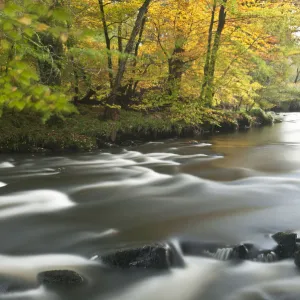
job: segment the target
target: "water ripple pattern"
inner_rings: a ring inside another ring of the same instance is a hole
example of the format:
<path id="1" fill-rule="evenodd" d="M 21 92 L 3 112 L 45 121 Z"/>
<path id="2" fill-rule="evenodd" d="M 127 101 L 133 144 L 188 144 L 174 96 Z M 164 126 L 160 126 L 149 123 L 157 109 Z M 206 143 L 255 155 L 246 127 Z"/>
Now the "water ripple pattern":
<path id="1" fill-rule="evenodd" d="M 223 134 L 219 133 L 212 136 L 149 142 L 135 147 L 112 149 L 89 153 L 57 155 L 0 155 L 0 299 L 68 299 L 77 300 L 88 299 L 131 300 L 135 299 L 196 300 L 202 299 L 217 300 L 238 300 L 300 299 L 299 272 L 292 260 L 277 261 L 276 254 L 269 252 L 252 260 L 239 263 L 228 261 L 233 245 L 245 242 L 253 243 L 262 250 L 271 249 L 276 243 L 269 237 L 275 232 L 289 230 L 300 233 L 300 134 L 300 114 L 289 114 L 284 117 L 284 122 L 271 127 L 255 128 L 248 131 Z M 186 266 L 161 272 L 146 270 L 118 270 L 105 267 L 98 262 L 101 255 L 120 248 L 147 244 L 158 241 L 171 241 Z M 74 270 L 87 279 L 87 284 L 75 292 L 53 291 L 37 284 L 36 276 L 39 272 L 58 269 Z M 183 241 L 202 243 L 219 243 L 224 245 L 214 252 L 205 251 L 207 257 L 182 255 L 179 244 Z M 30 288 L 9 292 L 7 278 L 27 282 Z"/>

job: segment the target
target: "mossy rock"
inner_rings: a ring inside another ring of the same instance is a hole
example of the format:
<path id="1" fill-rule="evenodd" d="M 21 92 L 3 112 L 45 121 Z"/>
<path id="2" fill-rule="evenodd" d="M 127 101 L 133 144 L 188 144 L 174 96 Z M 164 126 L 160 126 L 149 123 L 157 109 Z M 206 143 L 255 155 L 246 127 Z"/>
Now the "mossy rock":
<path id="1" fill-rule="evenodd" d="M 105 255 L 101 256 L 101 261 L 105 264 L 111 267 L 115 267 L 123 269 L 134 268 L 157 269 L 168 269 L 171 265 L 171 250 L 169 246 L 164 244 L 155 244 L 151 245 L 147 245 L 140 247 L 136 248 L 122 249 L 112 253 Z"/>
<path id="2" fill-rule="evenodd" d="M 81 286 L 84 282 L 85 281 L 83 277 L 76 272 L 75 271 L 65 270 L 50 270 L 52 271 L 47 271 L 39 273 L 37 277 L 38 283 L 44 285 L 48 287 L 74 287 Z"/>

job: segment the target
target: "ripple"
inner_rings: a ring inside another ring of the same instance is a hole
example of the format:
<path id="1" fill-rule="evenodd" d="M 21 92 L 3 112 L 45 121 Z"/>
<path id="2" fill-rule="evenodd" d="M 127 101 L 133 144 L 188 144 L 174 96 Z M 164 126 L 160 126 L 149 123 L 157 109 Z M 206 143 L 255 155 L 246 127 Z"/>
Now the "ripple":
<path id="1" fill-rule="evenodd" d="M 8 195 L 4 196 L 0 196 L 0 217 L 1 219 L 27 214 L 34 214 L 59 210 L 71 207 L 76 204 L 70 200 L 67 195 L 57 191 L 49 190 L 35 190 L 37 191 L 22 192 Z"/>
<path id="2" fill-rule="evenodd" d="M 11 168 L 15 167 L 12 163 L 8 162 L 4 162 L 0 163 L 0 169 L 3 168 Z"/>

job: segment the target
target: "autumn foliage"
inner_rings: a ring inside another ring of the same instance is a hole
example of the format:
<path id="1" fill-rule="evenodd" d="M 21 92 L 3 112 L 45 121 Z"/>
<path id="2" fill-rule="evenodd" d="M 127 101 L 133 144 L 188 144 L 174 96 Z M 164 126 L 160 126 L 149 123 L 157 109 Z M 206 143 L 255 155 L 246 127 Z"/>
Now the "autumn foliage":
<path id="1" fill-rule="evenodd" d="M 107 118 L 118 118 L 120 109 L 130 109 L 148 111 L 167 110 L 176 118 L 188 121 L 204 118 L 209 109 L 249 110 L 255 107 L 270 108 L 278 105 L 279 101 L 292 100 L 297 96 L 298 90 L 295 70 L 300 62 L 297 28 L 299 9 L 296 2 L 281 0 L 266 1 L 228 0 L 77 0 L 66 1 L 50 0 L 24 1 L 8 0 L 0 9 L 0 33 L 1 37 L 0 52 L 0 108 L 8 107 L 37 110 L 45 117 L 62 112 L 72 112 L 81 103 L 103 105 Z"/>

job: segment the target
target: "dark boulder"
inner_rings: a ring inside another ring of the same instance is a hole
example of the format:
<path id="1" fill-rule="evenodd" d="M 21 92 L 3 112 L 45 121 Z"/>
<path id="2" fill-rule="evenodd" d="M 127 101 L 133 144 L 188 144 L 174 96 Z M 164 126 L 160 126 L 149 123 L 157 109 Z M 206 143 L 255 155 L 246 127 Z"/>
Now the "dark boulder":
<path id="1" fill-rule="evenodd" d="M 271 237 L 276 241 L 278 245 L 274 248 L 274 252 L 278 255 L 279 259 L 283 259 L 290 258 L 294 257 L 294 254 L 297 249 L 297 245 L 296 241 L 297 237 L 297 234 L 288 232 L 278 232 Z"/>
<path id="2" fill-rule="evenodd" d="M 39 273 L 37 277 L 39 283 L 48 287 L 74 287 L 82 285 L 84 282 L 84 278 L 80 275 L 74 271 L 66 270 L 54 270 L 52 271 L 47 271 Z"/>
<path id="3" fill-rule="evenodd" d="M 297 251 L 294 255 L 294 262 L 297 267 L 300 268 L 300 251 Z"/>
<path id="4" fill-rule="evenodd" d="M 250 245 L 245 244 L 241 244 L 234 247 L 233 246 L 233 251 L 231 257 L 231 259 L 240 259 L 245 260 L 250 258 L 250 252 L 252 248 L 252 245 L 248 246 Z"/>
<path id="5" fill-rule="evenodd" d="M 172 261 L 172 257 L 171 248 L 166 244 L 154 244 L 150 245 L 146 245 L 141 247 L 125 249 L 122 249 L 112 253 L 101 256 L 101 261 L 105 264 L 112 267 L 116 267 L 124 269 L 129 268 L 137 268 L 168 269 L 171 265 Z"/>

